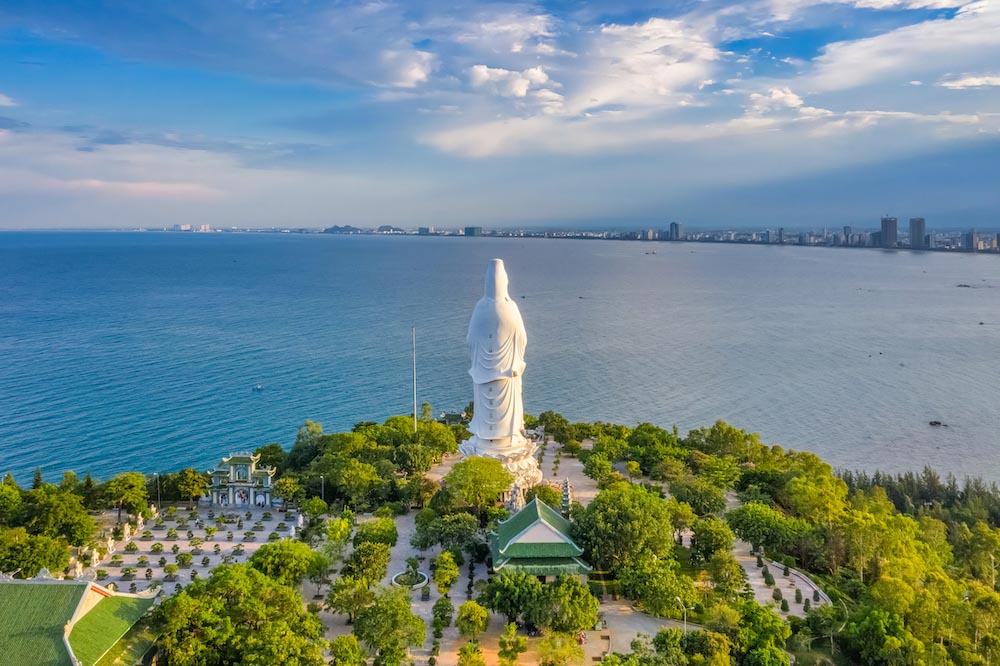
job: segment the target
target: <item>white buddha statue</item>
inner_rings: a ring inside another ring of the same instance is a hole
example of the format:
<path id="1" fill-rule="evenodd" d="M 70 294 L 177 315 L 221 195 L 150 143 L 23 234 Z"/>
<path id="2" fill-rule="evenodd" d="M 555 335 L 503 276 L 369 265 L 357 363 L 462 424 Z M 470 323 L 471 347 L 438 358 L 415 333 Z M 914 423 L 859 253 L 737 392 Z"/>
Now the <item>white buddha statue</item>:
<path id="1" fill-rule="evenodd" d="M 469 326 L 467 340 L 472 362 L 469 373 L 473 380 L 474 396 L 474 414 L 469 428 L 473 436 L 461 444 L 461 453 L 499 459 L 514 476 L 517 484 L 523 489 L 539 483 L 542 475 L 534 456 L 536 446 L 524 435 L 524 413 L 521 393 L 522 377 L 525 368 L 524 355 L 527 338 L 520 312 L 508 293 L 508 280 L 502 259 L 492 259 L 488 266 L 484 278 L 484 294 L 476 305 Z"/>

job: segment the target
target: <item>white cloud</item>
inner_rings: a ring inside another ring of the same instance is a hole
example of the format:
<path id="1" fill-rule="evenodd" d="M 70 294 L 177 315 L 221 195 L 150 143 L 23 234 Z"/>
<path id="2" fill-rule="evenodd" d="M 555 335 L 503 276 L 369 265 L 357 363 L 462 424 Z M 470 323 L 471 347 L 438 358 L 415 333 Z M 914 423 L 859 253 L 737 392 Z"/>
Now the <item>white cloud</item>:
<path id="1" fill-rule="evenodd" d="M 1000 76 L 994 75 L 967 75 L 960 78 L 951 79 L 942 81 L 937 85 L 945 88 L 954 89 L 962 89 L 1000 86 Z"/>
<path id="2" fill-rule="evenodd" d="M 496 94 L 506 97 L 525 98 L 533 85 L 536 89 L 543 84 L 549 82 L 549 77 L 543 68 L 539 66 L 519 71 L 514 71 L 501 68 L 492 68 L 485 65 L 475 65 L 469 69 L 470 84 L 475 88 L 488 87 Z"/>
<path id="3" fill-rule="evenodd" d="M 615 104 L 658 107 L 676 105 L 683 99 L 678 93 L 687 88 L 694 88 L 711 77 L 713 64 L 721 55 L 707 36 L 694 26 L 679 19 L 653 18 L 645 22 L 631 25 L 614 24 L 602 26 L 589 44 L 578 74 L 579 80 L 575 90 L 568 97 L 572 111 L 581 112 L 589 108 Z"/>
<path id="4" fill-rule="evenodd" d="M 17 105 L 14 99 L 4 94 L 0 93 L 0 107 L 11 107 Z"/>
<path id="5" fill-rule="evenodd" d="M 433 69 L 435 59 L 434 55 L 428 52 L 410 49 L 411 50 L 384 50 L 381 54 L 380 60 L 386 74 L 385 80 L 393 87 L 404 88 L 412 88 L 427 81 Z"/>
<path id="6" fill-rule="evenodd" d="M 949 71 L 969 71 L 984 62 L 1000 60 L 1000 4 L 976 2 L 962 7 L 953 19 L 943 18 L 910 25 L 868 38 L 828 44 L 814 61 L 814 69 L 802 78 L 800 87 L 818 91 L 837 91 L 884 82 L 934 79 Z"/>

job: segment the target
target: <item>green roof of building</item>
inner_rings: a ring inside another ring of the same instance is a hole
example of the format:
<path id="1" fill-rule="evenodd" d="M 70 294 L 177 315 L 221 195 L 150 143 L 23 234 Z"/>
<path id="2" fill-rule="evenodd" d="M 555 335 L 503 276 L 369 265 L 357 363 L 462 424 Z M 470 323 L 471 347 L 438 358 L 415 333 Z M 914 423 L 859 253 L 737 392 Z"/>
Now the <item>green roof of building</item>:
<path id="1" fill-rule="evenodd" d="M 505 560 L 518 559 L 574 559 L 583 554 L 583 549 L 576 545 L 570 535 L 571 524 L 557 511 L 535 497 L 522 509 L 506 520 L 497 525 L 497 530 L 490 540 L 490 548 L 493 554 L 494 568 Z M 528 534 L 533 531 L 547 535 L 546 541 L 537 540 L 538 533 L 533 537 Z"/>
<path id="2" fill-rule="evenodd" d="M 86 584 L 2 582 L 0 586 L 0 663 L 46 666 L 71 666 L 72 661 L 63 641 L 63 632 L 87 588 Z"/>
<path id="3" fill-rule="evenodd" d="M 588 573 L 593 569 L 580 559 L 575 558 L 543 558 L 509 559 L 502 560 L 500 563 L 494 562 L 494 571 L 508 570 L 521 572 L 535 576 L 579 575 Z"/>

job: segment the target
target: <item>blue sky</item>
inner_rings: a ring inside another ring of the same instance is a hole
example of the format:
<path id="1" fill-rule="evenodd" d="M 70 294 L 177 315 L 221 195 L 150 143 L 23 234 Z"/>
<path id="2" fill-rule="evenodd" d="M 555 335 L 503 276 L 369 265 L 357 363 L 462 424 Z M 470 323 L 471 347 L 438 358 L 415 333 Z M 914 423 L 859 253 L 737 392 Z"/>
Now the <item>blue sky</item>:
<path id="1" fill-rule="evenodd" d="M 0 13 L 0 228 L 165 226 L 180 222 L 221 226 L 437 225 L 442 227 L 661 226 L 677 219 L 693 227 L 874 225 L 881 213 L 927 217 L 931 227 L 1000 227 L 1000 5 L 994 0 L 783 0 L 643 2 L 277 2 L 264 0 L 42 1 L 4 0 Z"/>

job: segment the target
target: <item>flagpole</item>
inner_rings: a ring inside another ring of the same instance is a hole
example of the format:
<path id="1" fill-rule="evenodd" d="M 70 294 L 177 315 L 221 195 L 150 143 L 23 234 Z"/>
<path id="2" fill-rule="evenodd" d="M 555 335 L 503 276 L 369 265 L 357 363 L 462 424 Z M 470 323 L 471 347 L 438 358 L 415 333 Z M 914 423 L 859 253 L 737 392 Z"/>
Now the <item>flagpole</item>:
<path id="1" fill-rule="evenodd" d="M 415 327 L 411 328 L 412 340 L 413 386 L 413 409 L 414 431 L 415 435 L 417 431 L 417 390 L 416 367 L 416 357 L 415 334 Z"/>

